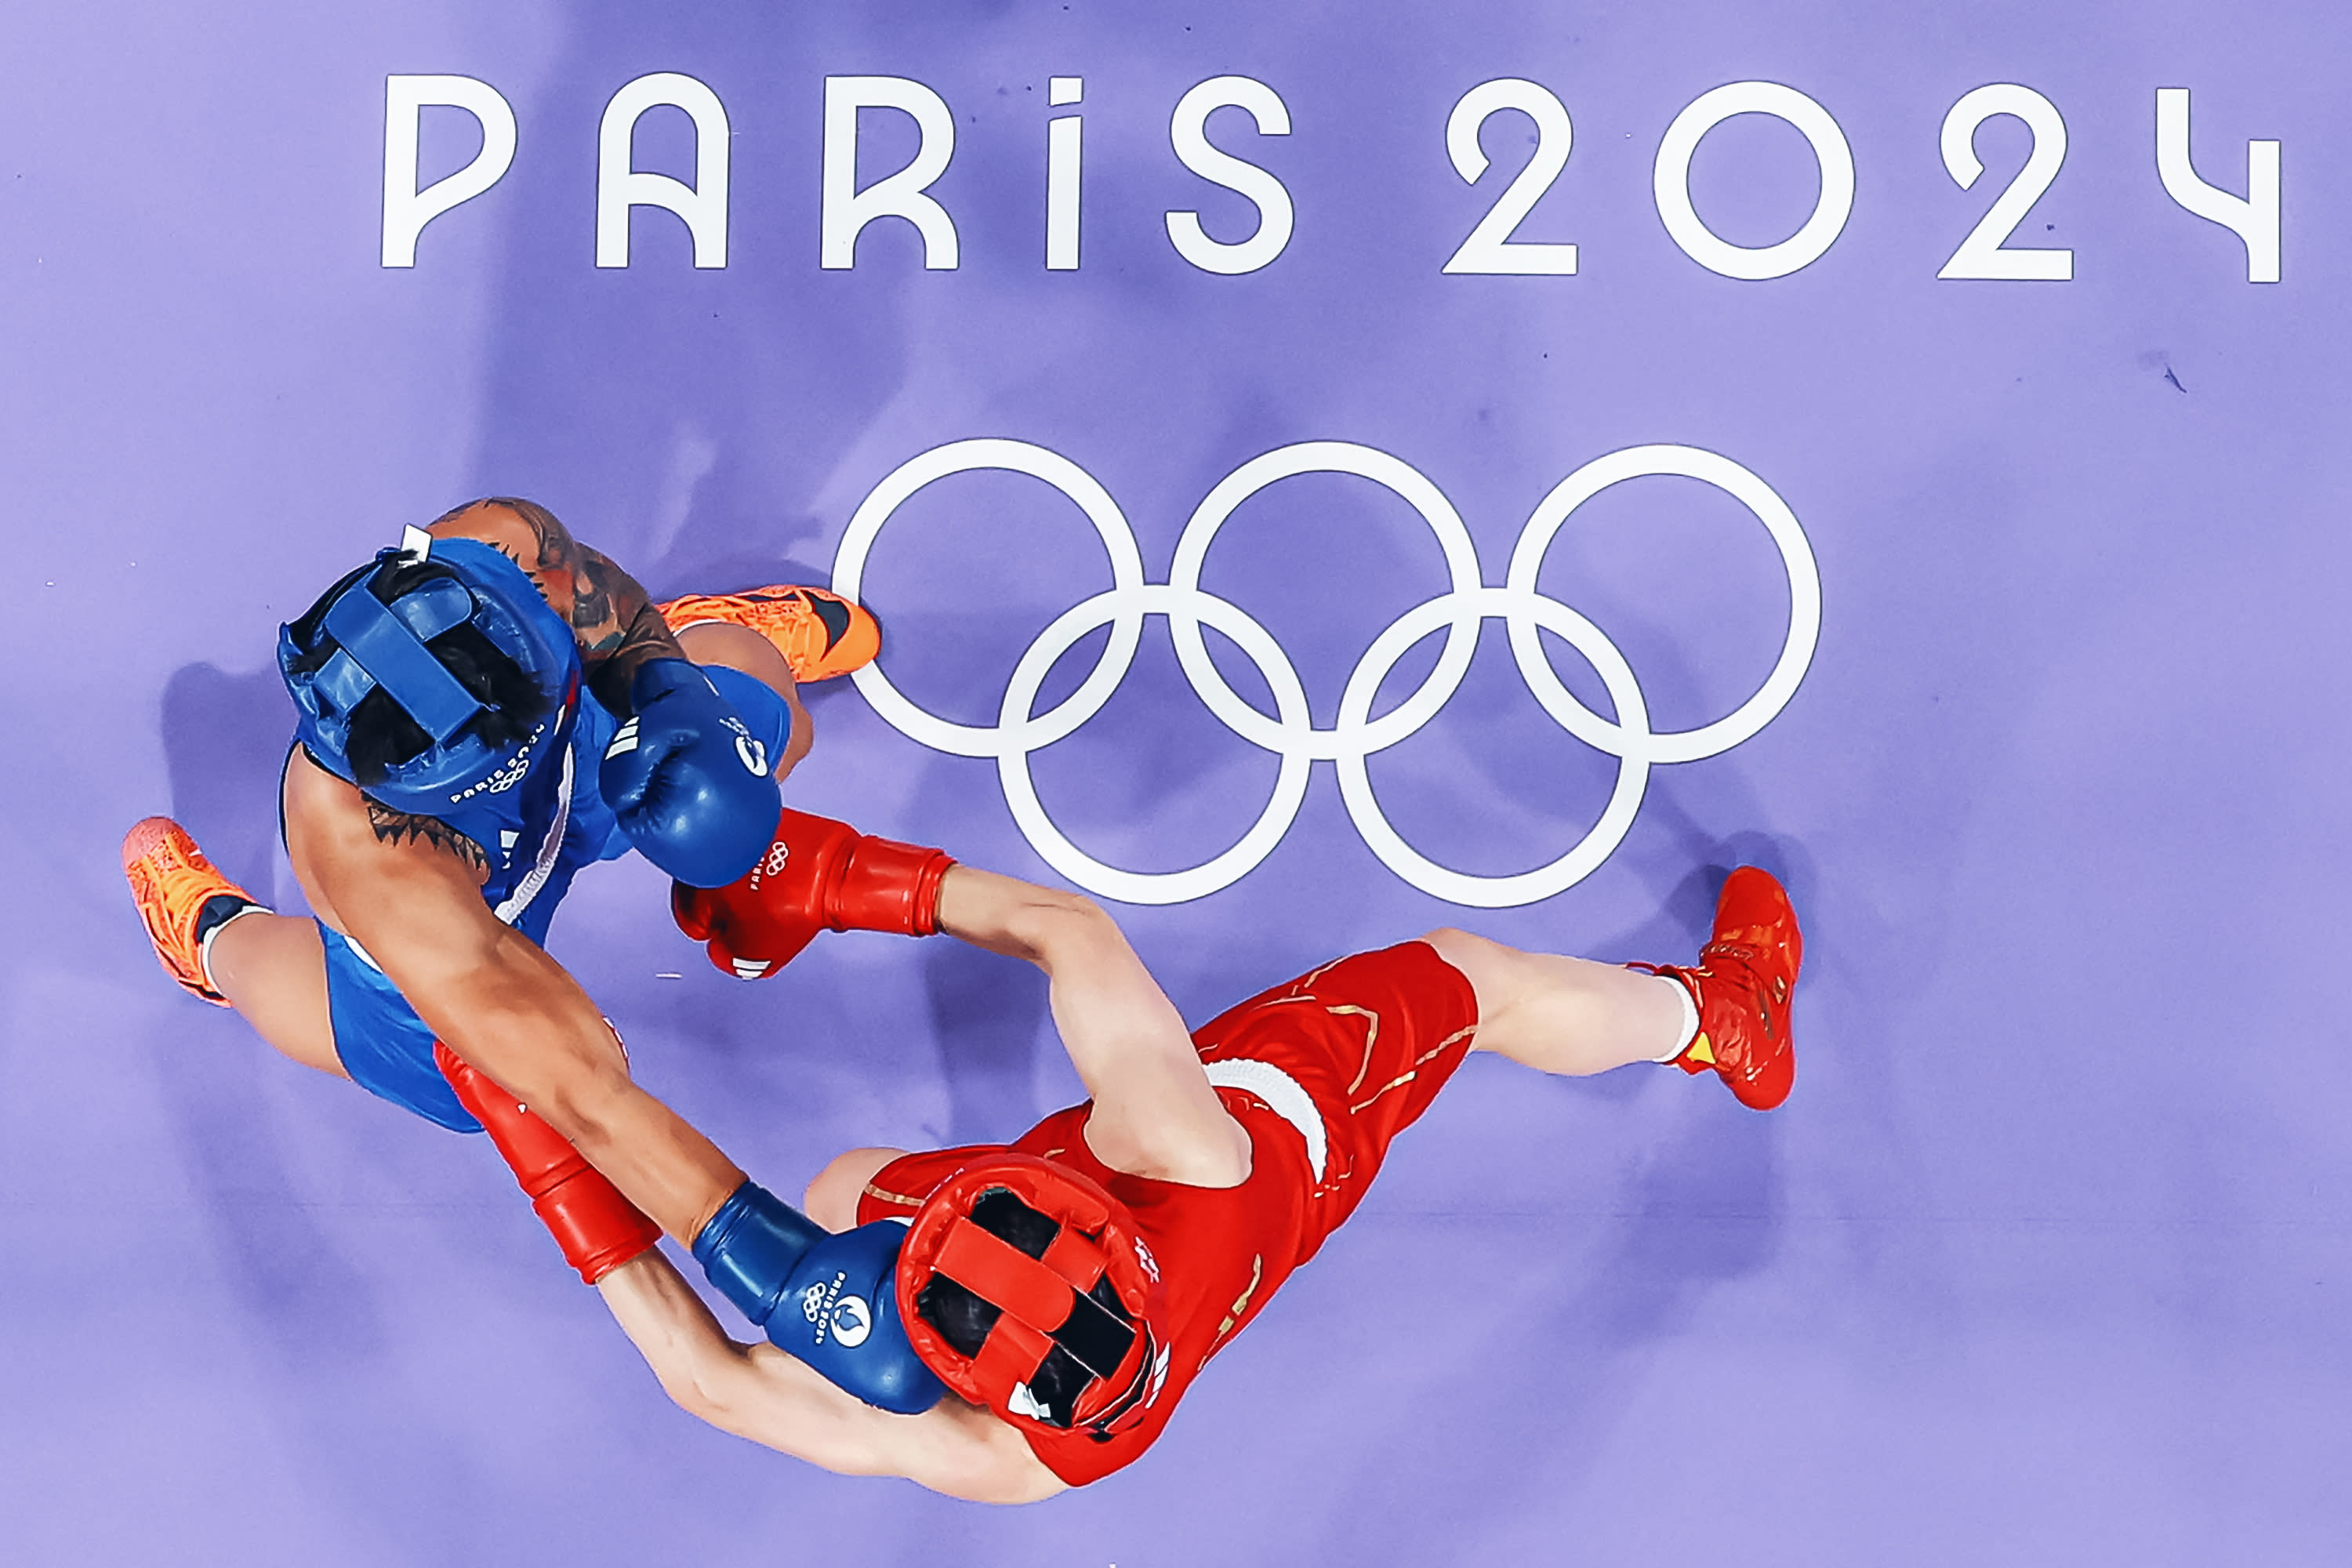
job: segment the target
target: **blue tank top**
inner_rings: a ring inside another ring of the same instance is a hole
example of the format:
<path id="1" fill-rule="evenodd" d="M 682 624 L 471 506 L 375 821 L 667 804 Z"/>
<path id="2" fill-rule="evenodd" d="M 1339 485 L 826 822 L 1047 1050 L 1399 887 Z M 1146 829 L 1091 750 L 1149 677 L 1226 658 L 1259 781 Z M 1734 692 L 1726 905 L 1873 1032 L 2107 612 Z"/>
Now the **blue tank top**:
<path id="1" fill-rule="evenodd" d="M 562 711 L 547 720 L 509 763 L 434 816 L 482 847 L 490 866 L 481 894 L 498 919 L 542 944 L 553 910 L 580 866 L 625 854 L 631 847 L 598 788 L 598 768 L 617 727 L 617 721 L 593 695 L 576 687 Z"/>
<path id="2" fill-rule="evenodd" d="M 564 702 L 502 766 L 429 815 L 477 843 L 490 867 L 480 893 L 497 918 L 542 947 L 555 909 L 581 866 L 625 855 L 633 846 L 601 792 L 598 771 L 620 721 L 575 677 Z M 458 1102 L 433 1060 L 433 1035 L 360 944 L 321 924 L 338 1057 L 359 1087 L 451 1130 L 475 1132 L 480 1125 Z M 761 681 L 731 668 L 708 667 L 705 673 L 775 758 L 786 754 L 792 716 L 782 697 Z M 543 600 L 516 607 L 525 615 L 536 613 L 568 638 L 570 631 Z"/>

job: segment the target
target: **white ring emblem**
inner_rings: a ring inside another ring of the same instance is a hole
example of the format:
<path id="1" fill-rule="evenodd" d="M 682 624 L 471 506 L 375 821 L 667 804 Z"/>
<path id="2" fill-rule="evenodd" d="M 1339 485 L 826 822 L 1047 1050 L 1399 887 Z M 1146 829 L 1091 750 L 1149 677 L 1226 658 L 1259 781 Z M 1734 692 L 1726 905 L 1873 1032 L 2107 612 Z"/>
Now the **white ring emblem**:
<path id="1" fill-rule="evenodd" d="M 1711 758 L 1756 735 L 1788 704 L 1807 672 L 1818 638 L 1822 606 L 1818 566 L 1795 513 L 1759 476 L 1729 458 L 1697 447 L 1660 444 L 1624 448 L 1586 463 L 1547 493 L 1521 530 L 1502 588 L 1487 587 L 1466 527 L 1439 488 L 1402 458 L 1360 444 L 1323 440 L 1286 446 L 1248 461 L 1211 489 L 1182 530 L 1167 584 L 1146 583 L 1134 532 L 1108 492 L 1074 461 L 1034 444 L 998 437 L 954 441 L 915 456 L 887 476 L 856 509 L 835 553 L 832 589 L 856 600 L 869 553 L 887 519 L 914 493 L 940 478 L 975 469 L 1003 469 L 1037 478 L 1074 500 L 1097 531 L 1109 560 L 1113 584 L 1054 619 L 1016 662 L 993 726 L 960 725 L 923 710 L 893 687 L 877 660 L 852 677 L 875 711 L 904 735 L 937 752 L 995 759 L 1007 805 L 1030 844 L 1061 875 L 1095 894 L 1134 904 L 1167 905 L 1207 897 L 1247 874 L 1283 839 L 1303 802 L 1312 761 L 1333 761 L 1348 813 L 1374 855 L 1414 888 L 1456 904 L 1493 909 L 1535 902 L 1571 887 L 1606 861 L 1633 824 L 1653 765 Z M 1544 554 L 1562 524 L 1584 501 L 1617 482 L 1656 474 L 1694 478 L 1729 493 L 1760 521 L 1782 557 L 1790 607 L 1784 647 L 1761 686 L 1728 715 L 1694 730 L 1660 732 L 1651 729 L 1642 689 L 1622 653 L 1591 620 L 1535 589 Z M 1388 822 L 1371 789 L 1366 759 L 1419 731 L 1458 689 L 1486 618 L 1505 620 L 1515 660 L 1536 701 L 1570 734 L 1621 762 L 1614 789 L 1599 819 L 1578 844 L 1547 865 L 1508 876 L 1469 875 L 1437 864 L 1409 846 Z M 1177 872 L 1138 873 L 1109 866 L 1079 850 L 1048 818 L 1029 772 L 1029 754 L 1071 734 L 1102 710 L 1130 668 L 1146 616 L 1166 616 L 1181 668 L 1204 705 L 1234 734 L 1280 759 L 1271 799 L 1241 840 L 1206 862 Z M 1369 478 L 1410 503 L 1432 530 L 1447 563 L 1449 590 L 1403 614 L 1375 638 L 1349 678 L 1333 727 L 1315 728 L 1299 676 L 1273 636 L 1243 610 L 1199 586 L 1203 561 L 1219 528 L 1244 500 L 1279 479 L 1315 471 Z M 1579 701 L 1550 668 L 1537 634 L 1545 629 L 1568 641 L 1598 672 L 1619 717 L 1606 720 Z M 1213 664 L 1201 633 L 1204 624 L 1231 638 L 1256 665 L 1273 695 L 1277 715 L 1269 719 L 1234 691 Z M 1435 667 L 1409 699 L 1375 721 L 1370 711 L 1383 679 L 1413 644 L 1442 627 L 1446 637 Z M 1111 632 L 1097 665 L 1075 691 L 1043 715 L 1033 711 L 1047 672 L 1077 640 L 1105 625 Z"/>

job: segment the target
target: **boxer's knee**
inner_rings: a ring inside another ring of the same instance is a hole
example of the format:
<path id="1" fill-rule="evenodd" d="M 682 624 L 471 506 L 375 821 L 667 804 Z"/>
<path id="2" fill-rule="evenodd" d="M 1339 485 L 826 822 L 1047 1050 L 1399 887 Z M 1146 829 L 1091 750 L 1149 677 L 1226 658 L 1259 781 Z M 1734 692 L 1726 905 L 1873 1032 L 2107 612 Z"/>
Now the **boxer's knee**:
<path id="1" fill-rule="evenodd" d="M 749 627 L 719 621 L 707 621 L 691 626 L 676 636 L 680 649 L 690 661 L 701 666 L 717 666 L 737 669 L 780 691 L 791 689 L 794 684 L 791 670 L 782 653 L 765 637 Z"/>
<path id="2" fill-rule="evenodd" d="M 885 1167 L 905 1153 L 897 1148 L 870 1147 L 849 1150 L 835 1157 L 808 1185 L 803 1195 L 803 1211 L 817 1224 L 835 1233 L 856 1227 L 858 1204 L 867 1183 Z"/>
<path id="3" fill-rule="evenodd" d="M 1500 987 L 1507 983 L 1509 973 L 1525 955 L 1517 950 L 1461 929 L 1447 927 L 1426 931 L 1418 939 L 1435 950 L 1442 958 L 1470 979 L 1475 987 L 1484 992 L 1489 984 Z"/>
<path id="4" fill-rule="evenodd" d="M 1521 951 L 1457 928 L 1446 927 L 1427 931 L 1421 938 L 1471 984 L 1482 1032 L 1473 1048 L 1496 1048 L 1497 1026 L 1506 1023 L 1528 980 L 1528 954 Z"/>

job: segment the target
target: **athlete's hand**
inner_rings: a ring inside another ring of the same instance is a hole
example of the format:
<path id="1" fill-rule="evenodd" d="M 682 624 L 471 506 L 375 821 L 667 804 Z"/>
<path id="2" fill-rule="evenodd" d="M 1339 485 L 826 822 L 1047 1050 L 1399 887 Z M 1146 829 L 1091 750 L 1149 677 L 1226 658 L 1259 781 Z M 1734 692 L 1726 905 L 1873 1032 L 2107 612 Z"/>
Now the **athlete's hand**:
<path id="1" fill-rule="evenodd" d="M 673 913 L 681 931 L 705 942 L 714 966 L 745 979 L 763 978 L 782 969 L 821 931 L 868 930 L 921 936 L 936 931 L 940 881 L 955 861 L 941 851 L 859 834 L 845 823 L 788 809 L 782 810 L 772 842 L 749 874 L 724 889 L 704 889 L 679 884 L 673 887 Z"/>
<path id="2" fill-rule="evenodd" d="M 886 1219 L 839 1235 L 827 1232 L 754 1183 L 746 1181 L 716 1213 L 691 1247 L 711 1283 L 766 1333 L 769 1341 L 867 1404 L 901 1415 L 919 1414 L 936 1405 L 945 1386 L 919 1358 L 908 1340 L 896 1300 L 894 1268 L 908 1229 Z"/>
<path id="3" fill-rule="evenodd" d="M 768 847 L 780 797 L 772 773 L 775 760 L 697 667 L 683 658 L 650 659 L 637 670 L 630 689 L 635 714 L 618 731 L 600 766 L 599 785 L 621 826 L 643 855 L 679 881 L 698 888 L 722 888 L 753 868 Z"/>

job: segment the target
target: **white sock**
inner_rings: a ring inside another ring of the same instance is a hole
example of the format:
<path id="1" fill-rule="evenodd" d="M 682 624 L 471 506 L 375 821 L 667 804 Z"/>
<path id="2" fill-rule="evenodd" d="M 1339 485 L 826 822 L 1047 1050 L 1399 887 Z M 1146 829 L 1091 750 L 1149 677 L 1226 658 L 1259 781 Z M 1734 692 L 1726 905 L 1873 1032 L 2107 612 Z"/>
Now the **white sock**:
<path id="1" fill-rule="evenodd" d="M 1689 1047 L 1696 1038 L 1699 1028 L 1699 1018 L 1696 1004 L 1688 989 L 1670 976 L 1658 975 L 1651 977 L 1670 988 L 1679 1004 L 1681 1016 L 1675 1046 L 1668 1052 L 1653 1059 L 1662 1064 L 1673 1062 Z"/>
<path id="2" fill-rule="evenodd" d="M 210 967 L 210 956 L 214 943 L 222 932 L 238 920 L 256 913 L 270 914 L 276 911 L 249 901 L 247 906 L 212 927 L 199 942 L 199 964 L 205 984 L 216 993 L 221 989 L 213 977 Z"/>

